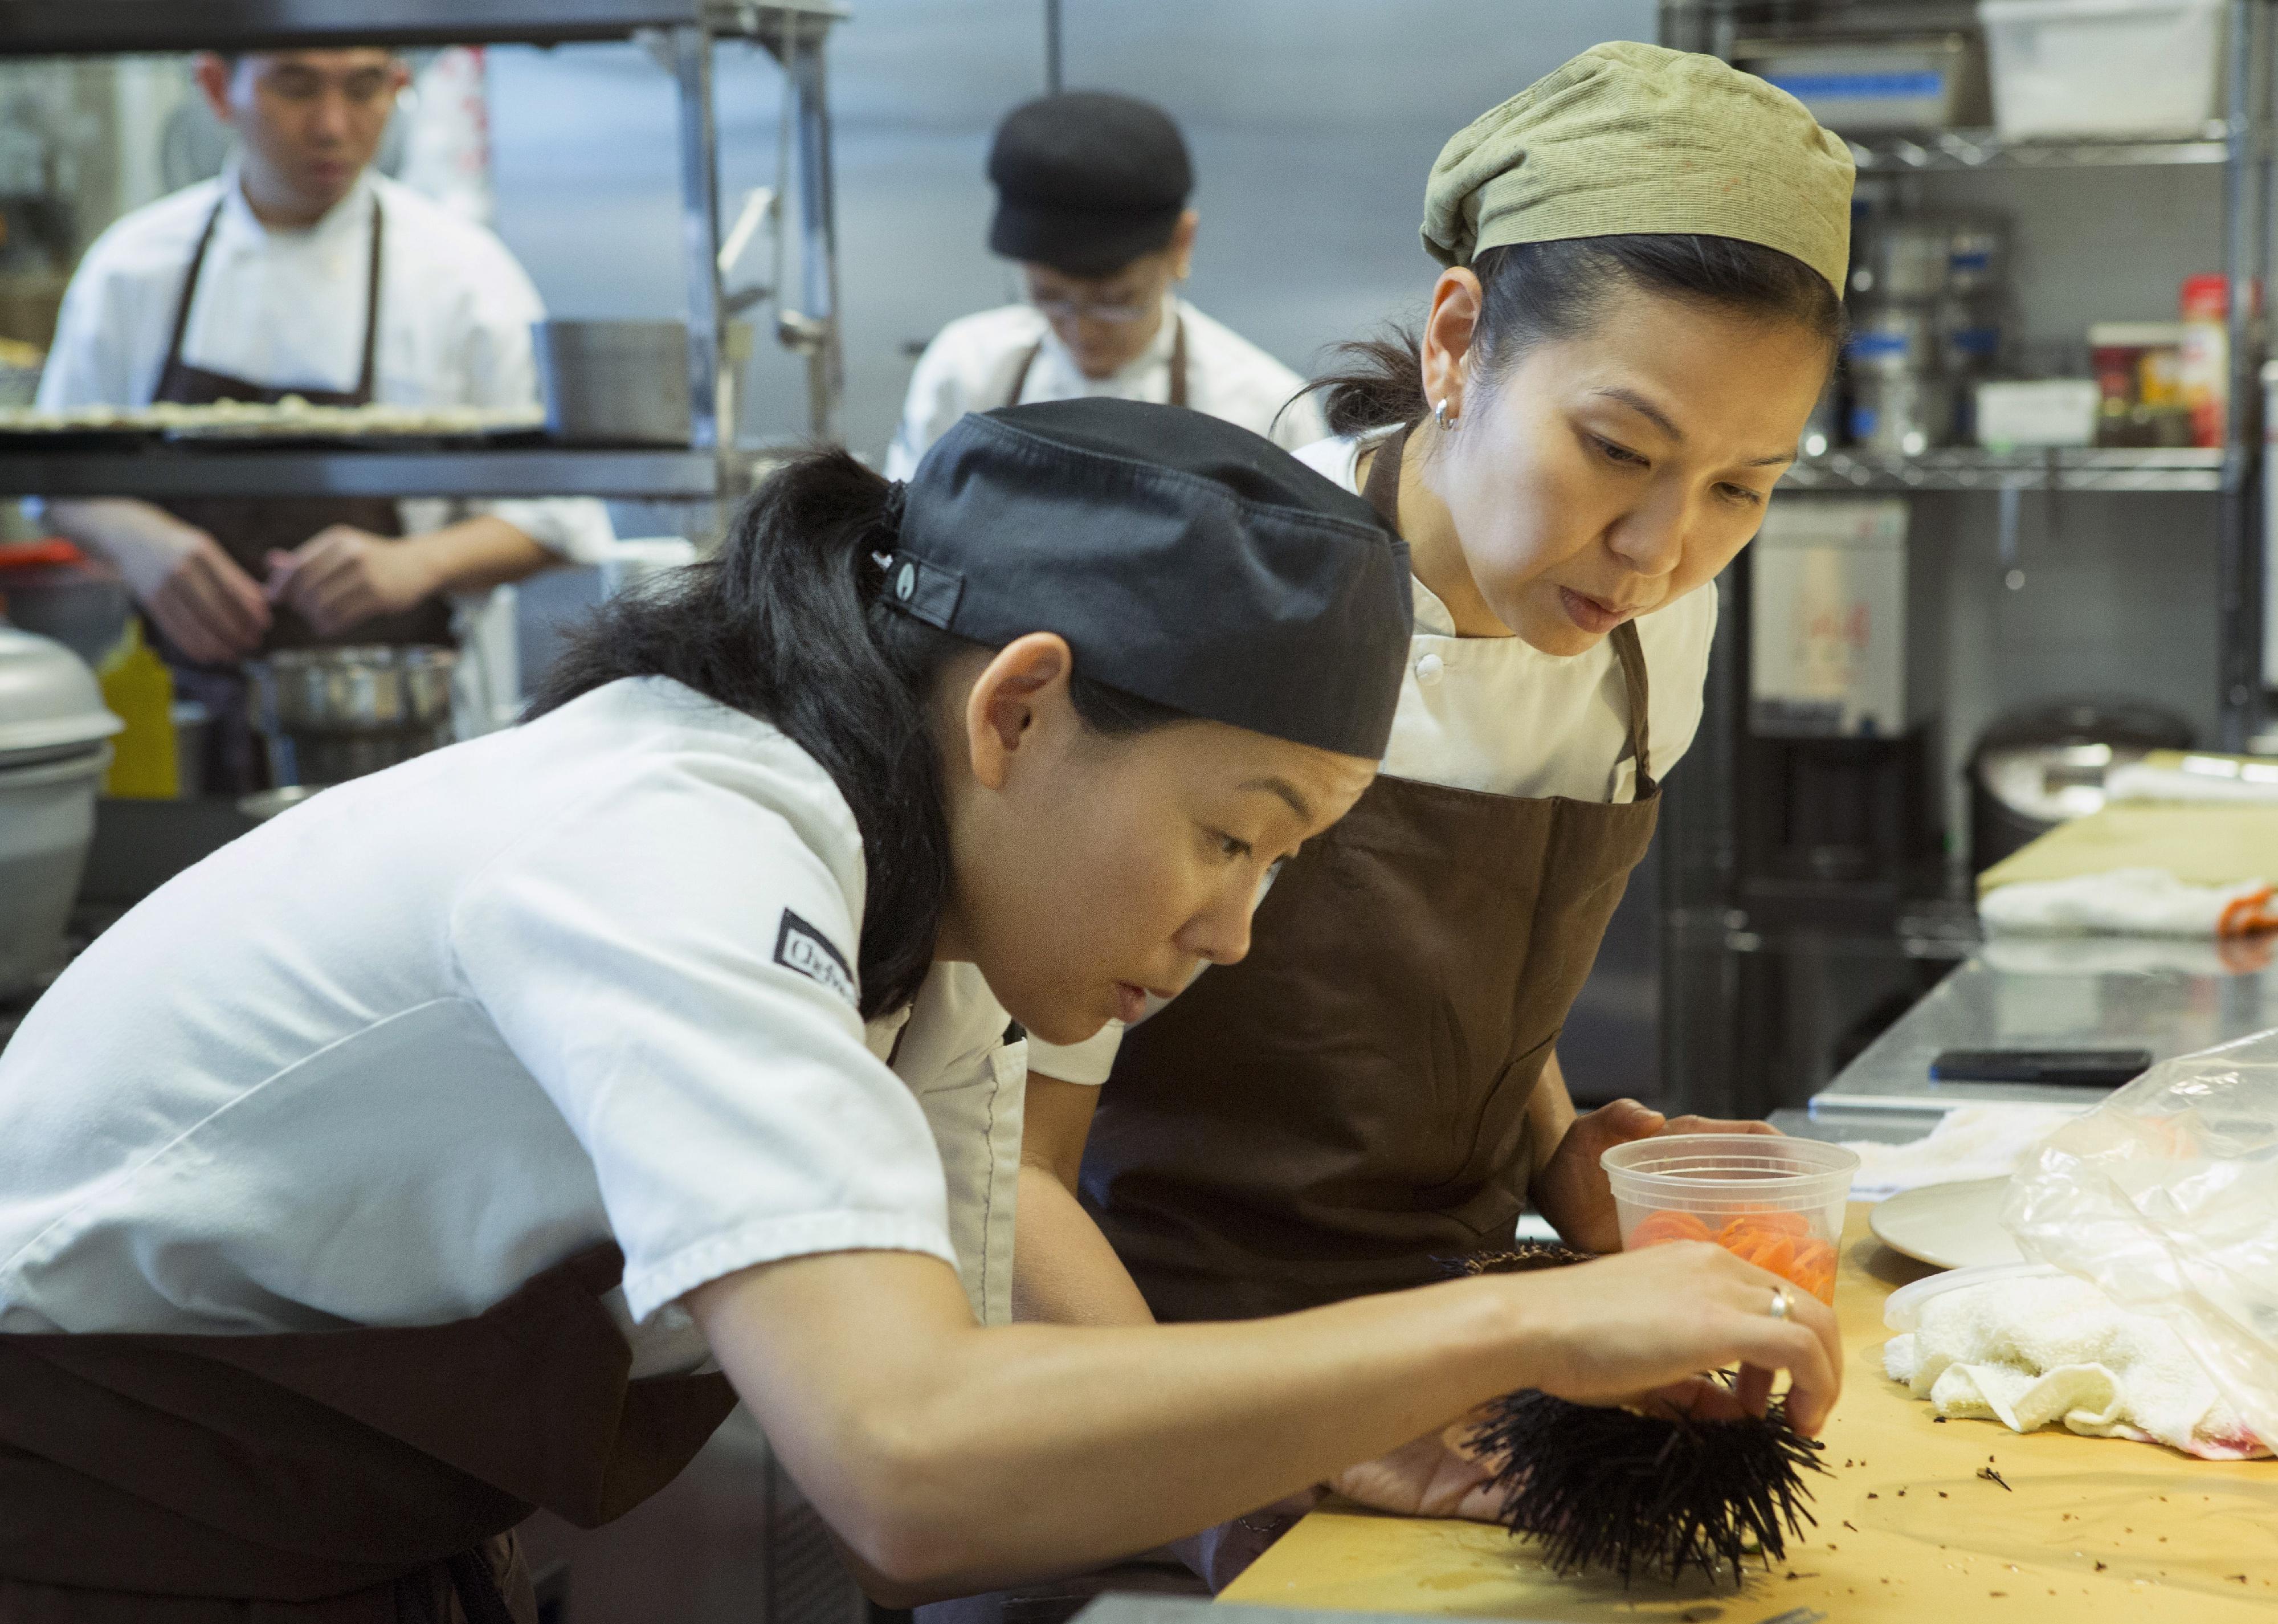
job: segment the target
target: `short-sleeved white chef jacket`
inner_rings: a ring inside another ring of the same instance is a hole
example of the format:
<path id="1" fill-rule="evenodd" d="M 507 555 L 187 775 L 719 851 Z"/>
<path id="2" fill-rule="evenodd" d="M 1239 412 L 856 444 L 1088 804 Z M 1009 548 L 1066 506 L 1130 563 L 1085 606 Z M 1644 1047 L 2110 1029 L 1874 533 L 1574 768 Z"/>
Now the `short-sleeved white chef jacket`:
<path id="1" fill-rule="evenodd" d="M 1625 682 L 1609 640 L 1580 655 L 1544 655 L 1519 638 L 1458 638 L 1448 608 L 1421 582 L 1412 583 L 1416 630 L 1381 771 L 1389 776 L 1514 797 L 1558 796 L 1598 802 L 1621 802 L 1636 797 L 1635 763 L 1626 756 L 1629 714 Z M 1716 621 L 1716 594 L 1705 586 L 1636 621 L 1648 676 L 1648 732 L 1655 778 L 1664 778 L 1689 747 L 1702 715 L 1705 682 Z M 1105 1082 L 1120 1041 L 1121 1026 L 1112 1023 L 1088 1043 L 1064 1047 L 1031 1042 L 1028 1063 L 1044 1076 L 1084 1084 Z M 1383 436 L 1381 432 L 1320 440 L 1296 452 L 1298 459 L 1357 494 L 1358 456 Z"/>
<path id="2" fill-rule="evenodd" d="M 270 229 L 247 206 L 234 168 L 120 218 L 89 249 L 68 287 L 37 400 L 42 408 L 148 405 L 159 380 L 190 259 L 218 200 L 221 204 L 183 339 L 185 362 L 270 387 L 351 390 L 358 380 L 366 320 L 371 212 L 376 196 L 384 218 L 375 400 L 401 406 L 525 407 L 538 401 L 530 326 L 545 310 L 526 274 L 495 235 L 405 187 L 367 171 L 342 200 L 307 230 Z M 570 561 L 594 558 L 614 538 L 605 507 L 592 499 L 462 502 L 416 498 L 399 503 L 405 534 L 422 533 L 474 513 L 493 514 Z M 481 732 L 512 715 L 518 699 L 513 673 L 483 663 L 502 633 L 483 616 L 508 612 L 494 594 L 469 594 L 455 603 L 466 677 L 457 716 L 462 733 Z"/>
<path id="3" fill-rule="evenodd" d="M 1184 321 L 1188 352 L 1189 407 L 1250 429 L 1288 449 L 1303 446 L 1326 434 L 1327 427 L 1314 396 L 1299 395 L 1304 380 L 1273 356 L 1182 300 L 1173 298 L 1154 340 L 1136 359 L 1107 379 L 1088 379 L 1039 310 L 1022 303 L 959 318 L 944 327 L 928 347 L 913 374 L 903 416 L 883 463 L 888 478 L 907 479 L 930 445 L 967 412 L 993 410 L 1006 406 L 1103 395 L 1162 404 L 1169 401 L 1176 319 Z M 1010 398 L 1023 359 L 1036 350 L 1017 403 Z"/>
<path id="4" fill-rule="evenodd" d="M 546 716 L 324 792 L 171 881 L 96 940 L 35 1005 L 0 1060 L 0 1330 L 236 1332 L 447 1322 L 478 1313 L 551 1264 L 612 1237 L 626 1254 L 621 1309 L 640 1374 L 695 1367 L 706 1352 L 676 1298 L 740 1268 L 800 1254 L 879 1248 L 929 1253 L 957 1266 L 979 1317 L 1006 1320 L 1024 1061 L 1005 1015 L 972 965 L 938 965 L 906 1019 L 866 1030 L 853 999 L 865 862 L 853 816 L 824 771 L 773 727 L 654 677 L 610 684 Z"/>

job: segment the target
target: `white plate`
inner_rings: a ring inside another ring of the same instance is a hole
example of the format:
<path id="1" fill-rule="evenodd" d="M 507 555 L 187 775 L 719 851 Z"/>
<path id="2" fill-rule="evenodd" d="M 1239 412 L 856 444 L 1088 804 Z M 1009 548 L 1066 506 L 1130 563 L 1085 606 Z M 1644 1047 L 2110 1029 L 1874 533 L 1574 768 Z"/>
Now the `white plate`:
<path id="1" fill-rule="evenodd" d="M 1897 1290 L 1884 1301 L 1884 1323 L 1892 1330 L 1904 1332 L 1918 1329 L 1925 1305 L 1932 1298 L 1955 1290 L 2007 1280 L 2063 1277 L 2063 1271 L 2048 1265 L 2018 1262 L 1963 1268 L 1925 1277 Z"/>
<path id="2" fill-rule="evenodd" d="M 1884 1244 L 1909 1257 L 1943 1268 L 1954 1268 L 2019 1261 L 2022 1258 L 2014 1238 L 1999 1220 L 2011 1179 L 2001 1177 L 1920 1187 L 1889 1198 L 1870 1209 L 1869 1229 Z"/>

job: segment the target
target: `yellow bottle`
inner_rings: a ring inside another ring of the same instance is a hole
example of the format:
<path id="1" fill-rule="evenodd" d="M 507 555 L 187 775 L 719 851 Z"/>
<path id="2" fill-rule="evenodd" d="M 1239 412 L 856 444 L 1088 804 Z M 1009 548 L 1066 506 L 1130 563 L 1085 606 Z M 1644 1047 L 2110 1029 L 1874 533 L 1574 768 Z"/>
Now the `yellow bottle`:
<path id="1" fill-rule="evenodd" d="M 143 640 L 139 621 L 130 620 L 124 636 L 102 664 L 99 676 L 104 705 L 125 723 L 124 730 L 112 739 L 114 755 L 104 781 L 103 793 L 116 798 L 173 799 L 180 793 L 178 745 L 172 716 L 173 689 L 171 670 Z"/>

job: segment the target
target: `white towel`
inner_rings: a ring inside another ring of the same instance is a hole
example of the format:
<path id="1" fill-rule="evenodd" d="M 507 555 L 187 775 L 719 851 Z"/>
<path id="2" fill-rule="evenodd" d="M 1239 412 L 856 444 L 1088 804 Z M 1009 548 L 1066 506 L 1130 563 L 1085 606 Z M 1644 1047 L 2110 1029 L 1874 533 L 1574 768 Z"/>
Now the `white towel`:
<path id="1" fill-rule="evenodd" d="M 2057 1127 L 2089 1108 L 2086 1102 L 2079 1106 L 1990 1104 L 1960 1107 L 1949 1111 L 1924 1138 L 1901 1145 L 1865 1141 L 1843 1141 L 1841 1146 L 1860 1155 L 1861 1164 L 1854 1175 L 1850 1199 L 1873 1202 L 1919 1186 L 2009 1176 L 2030 1151 Z"/>
<path id="2" fill-rule="evenodd" d="M 2278 762 L 2219 756 L 2190 755 L 2179 766 L 2156 765 L 2145 760 L 2116 765 L 2107 771 L 2104 784 L 2107 801 L 2141 801 L 2167 802 L 2278 803 Z"/>
<path id="3" fill-rule="evenodd" d="M 2236 1459 L 2270 1455 L 2225 1401 L 2172 1329 L 2160 1320 L 2116 1307 L 2091 1283 L 2070 1276 L 2008 1278 L 1943 1292 L 1924 1303 L 1917 1329 L 1892 1338 L 1883 1348 L 1885 1372 L 1948 1417 L 1994 1419 L 2020 1434 L 2058 1422 L 2077 1434 L 2160 1443 L 2205 1459 Z"/>
<path id="4" fill-rule="evenodd" d="M 2238 935 L 2278 928 L 2278 912 L 2272 908 L 2273 886 L 2259 877 L 2224 886 L 2190 885 L 2162 869 L 2126 869 L 2055 881 L 2020 882 L 2000 886 L 1979 899 L 1979 915 L 1989 935 L 2006 933 L 2116 932 L 2125 934 L 2210 938 Z"/>

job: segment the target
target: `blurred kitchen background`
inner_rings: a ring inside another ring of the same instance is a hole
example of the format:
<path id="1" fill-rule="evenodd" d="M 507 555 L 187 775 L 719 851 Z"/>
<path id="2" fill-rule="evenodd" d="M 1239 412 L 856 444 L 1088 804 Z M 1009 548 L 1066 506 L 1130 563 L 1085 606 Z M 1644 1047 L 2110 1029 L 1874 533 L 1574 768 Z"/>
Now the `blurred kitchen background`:
<path id="1" fill-rule="evenodd" d="M 2171 0 L 2142 7 L 2154 30 L 2201 21 L 2214 54 L 2175 64 L 2189 118 L 2114 106 L 2114 129 L 2065 141 L 2003 130 L 1987 20 L 1970 4 L 1689 4 L 1560 0 L 860 0 L 826 42 L 847 443 L 875 458 L 890 435 L 916 350 L 948 319 L 1014 297 L 1012 269 L 986 253 L 983 153 L 995 120 L 1049 80 L 1150 97 L 1181 121 L 1194 149 L 1203 226 L 1189 296 L 1303 372 L 1334 344 L 1418 314 L 1434 272 L 1415 235 L 1424 173 L 1452 130 L 1577 50 L 1607 37 L 1655 38 L 1724 50 L 1805 95 L 1862 155 L 1852 364 L 1761 545 L 1726 577 L 1718 685 L 1696 751 L 1675 777 L 1659 849 L 1638 876 L 1560 1049 L 1577 1094 L 1754 1114 L 1801 1101 L 1951 964 L 1974 935 L 1968 876 L 2052 820 L 2096 805 L 2101 762 L 2157 744 L 2243 745 L 2266 678 L 2241 678 L 2220 602 L 2239 588 L 2238 513 L 2251 498 L 2259 402 L 2217 403 L 2208 445 L 2177 381 L 2229 320 L 2220 303 L 2186 322 L 2186 281 L 2224 269 L 2225 216 L 2252 213 L 2256 170 L 2228 145 L 2221 43 L 2236 14 L 2267 22 L 2264 0 Z M 387 160 L 395 172 L 491 220 L 560 318 L 682 317 L 685 310 L 676 84 L 649 49 L 623 42 L 430 53 Z M 0 62 L 0 335 L 35 348 L 79 251 L 112 217 L 218 167 L 223 140 L 191 96 L 183 57 L 92 57 Z M 722 213 L 782 177 L 785 76 L 760 46 L 723 39 L 715 57 Z M 762 339 L 739 378 L 735 438 L 752 448 L 795 440 L 810 425 L 805 361 Z M 523 669 L 541 670 L 557 627 L 625 572 L 591 567 L 535 578 L 519 588 Z M 620 536 L 710 536 L 720 518 L 708 502 L 613 503 Z M 2251 49 L 2256 96 L 2268 77 L 2267 27 Z"/>

